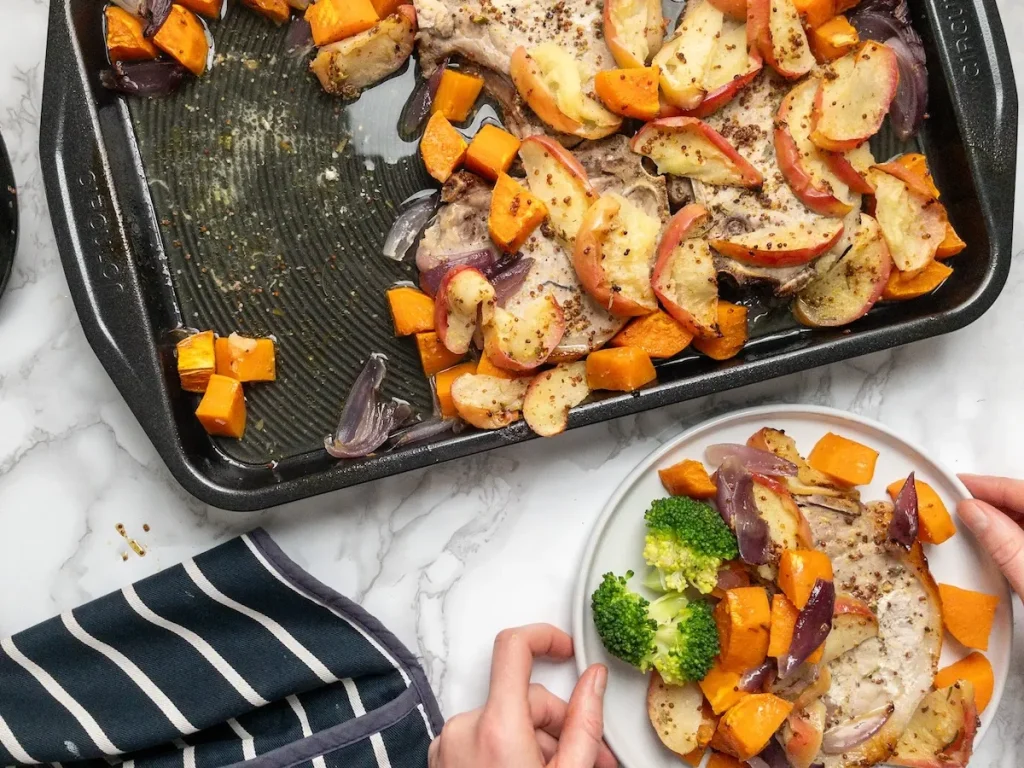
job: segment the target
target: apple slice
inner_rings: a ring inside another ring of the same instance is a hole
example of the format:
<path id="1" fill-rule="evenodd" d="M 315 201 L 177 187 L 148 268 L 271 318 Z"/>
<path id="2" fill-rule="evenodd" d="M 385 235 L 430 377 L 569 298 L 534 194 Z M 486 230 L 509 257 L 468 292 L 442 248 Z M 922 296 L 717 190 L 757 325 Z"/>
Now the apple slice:
<path id="1" fill-rule="evenodd" d="M 889 764 L 910 768 L 966 768 L 973 753 L 974 741 L 978 726 L 978 719 L 975 701 L 974 686 L 970 681 L 961 680 L 951 686 L 932 692 L 923 699 L 907 727 L 900 737 L 893 756 L 888 759 Z"/>
<path id="2" fill-rule="evenodd" d="M 749 47 L 758 49 L 766 62 L 779 74 L 788 79 L 798 79 L 812 70 L 816 63 L 798 12 L 792 0 L 747 0 L 747 31 Z"/>
<path id="3" fill-rule="evenodd" d="M 451 392 L 452 401 L 459 416 L 468 423 L 481 429 L 493 430 L 502 428 L 520 419 L 526 392 L 529 386 L 530 379 L 505 379 L 486 375 L 466 374 L 456 378 L 452 385 Z"/>
<path id="4" fill-rule="evenodd" d="M 739 21 L 745 21 L 747 14 L 747 0 L 710 0 L 714 6 L 724 13 L 727 18 Z"/>
<path id="5" fill-rule="evenodd" d="M 696 684 L 690 683 L 680 686 L 666 685 L 656 670 L 651 676 L 647 699 L 648 717 L 663 744 L 674 753 L 681 755 L 688 754 L 697 748 L 699 743 L 698 734 L 704 719 L 702 709 L 704 696 L 701 690 Z"/>
<path id="6" fill-rule="evenodd" d="M 545 203 L 548 210 L 549 220 L 557 235 L 569 243 L 574 241 L 585 213 L 597 198 L 586 171 L 571 153 L 555 140 L 545 136 L 533 136 L 524 140 L 518 152 L 526 171 L 527 183 L 531 192 Z"/>
<path id="7" fill-rule="evenodd" d="M 766 267 L 785 267 L 806 264 L 832 248 L 842 236 L 844 229 L 842 222 L 830 219 L 820 219 L 807 222 L 802 222 L 783 227 L 769 227 L 727 239 L 712 240 L 709 245 L 723 255 L 743 262 Z"/>
<path id="8" fill-rule="evenodd" d="M 642 68 L 661 47 L 664 34 L 664 21 L 660 0 L 606 0 L 604 6 L 603 25 L 605 41 L 619 67 L 624 68 Z"/>
<path id="9" fill-rule="evenodd" d="M 746 24 L 726 19 L 719 39 L 715 47 L 706 76 L 702 84 L 706 93 L 703 100 L 695 109 L 682 111 L 685 116 L 702 118 L 714 113 L 730 101 L 762 71 L 763 59 L 756 49 L 748 50 Z"/>
<path id="10" fill-rule="evenodd" d="M 840 595 L 836 600 L 834 608 L 832 628 L 825 642 L 822 663 L 827 664 L 873 637 L 877 637 L 879 633 L 879 625 L 877 617 L 866 603 L 849 595 Z"/>
<path id="11" fill-rule="evenodd" d="M 573 263 L 581 284 L 586 292 L 611 313 L 622 316 L 636 316 L 648 314 L 656 310 L 658 305 L 651 283 L 651 271 L 662 223 L 617 193 L 603 195 L 588 211 L 578 233 L 573 255 Z"/>
<path id="12" fill-rule="evenodd" d="M 719 38 L 723 30 L 724 14 L 707 0 L 691 0 L 687 5 L 686 12 L 673 35 L 654 58 L 652 63 L 661 69 L 661 85 L 664 96 L 669 103 L 683 110 L 696 108 L 704 99 L 706 91 L 704 85 Z"/>
<path id="13" fill-rule="evenodd" d="M 449 270 L 440 283 L 435 299 L 435 328 L 441 342 L 450 352 L 461 355 L 467 352 L 477 329 L 480 308 L 493 305 L 495 301 L 495 292 L 493 287 L 480 271 L 472 267 L 462 266 Z"/>
<path id="14" fill-rule="evenodd" d="M 560 342 L 565 332 L 566 324 L 564 313 L 553 295 L 545 294 L 521 307 L 520 317 L 491 303 L 483 307 L 483 330 L 485 354 L 495 366 L 514 372 L 523 372 L 533 370 L 545 362 Z"/>
<path id="15" fill-rule="evenodd" d="M 622 123 L 621 118 L 584 93 L 581 72 L 575 57 L 556 44 L 549 42 L 540 45 L 528 52 L 522 45 L 512 54 L 510 65 L 510 75 L 519 93 L 539 118 L 556 131 L 591 140 L 603 138 L 618 131 Z"/>
<path id="16" fill-rule="evenodd" d="M 826 707 L 822 701 L 818 700 L 811 703 L 805 708 L 793 711 L 780 730 L 779 740 L 789 761 L 791 768 L 810 768 L 819 753 L 823 738 L 826 718 Z"/>
<path id="17" fill-rule="evenodd" d="M 865 315 L 881 297 L 892 269 L 890 250 L 878 221 L 862 213 L 859 227 L 847 252 L 799 293 L 793 305 L 794 314 L 800 323 L 812 327 L 835 327 L 849 324 Z"/>
<path id="18" fill-rule="evenodd" d="M 683 208 L 673 216 L 659 246 L 657 261 L 654 268 L 652 283 L 655 293 L 668 313 L 693 334 L 706 337 L 718 337 L 718 291 L 717 274 L 713 256 L 706 240 L 698 235 L 711 219 L 708 212 L 702 205 L 692 204 Z"/>
<path id="19" fill-rule="evenodd" d="M 811 139 L 819 148 L 837 152 L 851 150 L 864 143 L 878 132 L 895 96 L 899 79 L 898 60 L 893 50 L 885 45 L 869 40 L 857 50 L 837 60 L 825 69 L 815 103 Z"/>
<path id="20" fill-rule="evenodd" d="M 946 234 L 947 218 L 943 205 L 932 198 L 918 194 L 903 181 L 876 167 L 868 172 L 867 180 L 875 189 L 875 213 L 896 267 L 907 277 L 912 277 L 924 270 L 933 259 Z"/>
<path id="21" fill-rule="evenodd" d="M 853 205 L 848 187 L 832 172 L 821 151 L 810 139 L 811 116 L 819 84 L 816 79 L 811 78 L 794 87 L 781 103 L 775 123 L 774 144 L 779 166 L 783 176 L 797 198 L 812 211 L 821 215 L 842 218 L 852 211 Z"/>
<path id="22" fill-rule="evenodd" d="M 777 576 L 777 564 L 782 552 L 788 549 L 808 549 L 814 546 L 813 536 L 810 526 L 789 490 L 782 482 L 775 478 L 754 474 L 754 499 L 758 515 L 767 523 L 770 555 L 770 562 L 758 568 L 759 576 L 768 581 L 774 581 Z"/>
<path id="23" fill-rule="evenodd" d="M 631 148 L 637 153 L 651 158 L 656 163 L 659 173 L 690 177 L 707 184 L 725 186 L 758 187 L 763 183 L 763 175 L 742 156 L 730 142 L 703 121 L 689 117 L 676 117 L 656 120 L 644 126 L 631 141 Z"/>
<path id="24" fill-rule="evenodd" d="M 564 432 L 567 426 L 569 411 L 588 397 L 590 393 L 587 379 L 585 362 L 574 362 L 559 365 L 552 369 L 538 374 L 532 381 L 526 393 L 523 406 L 523 414 L 527 423 L 536 434 L 545 437 L 553 436 Z"/>
<path id="25" fill-rule="evenodd" d="M 822 151 L 825 160 L 835 175 L 854 192 L 862 194 L 873 194 L 875 190 L 867 181 L 866 176 L 868 171 L 875 163 L 875 159 L 868 144 L 866 143 L 854 149 L 843 153 Z"/>

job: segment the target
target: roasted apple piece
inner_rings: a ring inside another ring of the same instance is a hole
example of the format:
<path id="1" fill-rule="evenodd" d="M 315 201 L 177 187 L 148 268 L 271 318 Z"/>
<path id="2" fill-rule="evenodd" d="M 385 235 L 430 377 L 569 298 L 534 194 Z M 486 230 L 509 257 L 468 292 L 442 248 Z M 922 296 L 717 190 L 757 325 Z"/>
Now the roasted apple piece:
<path id="1" fill-rule="evenodd" d="M 657 309 L 657 301 L 651 283 L 651 271 L 662 223 L 619 194 L 610 193 L 601 197 L 588 211 L 578 232 L 573 255 L 573 263 L 584 290 L 611 313 L 624 316 L 637 316 L 651 313 Z"/>
<path id="2" fill-rule="evenodd" d="M 961 680 L 949 687 L 932 692 L 923 699 L 917 711 L 898 741 L 894 755 L 888 760 L 889 764 L 911 768 L 966 768 L 973 753 L 974 739 L 978 726 L 978 721 L 973 684 L 966 680 Z"/>
<path id="3" fill-rule="evenodd" d="M 493 430 L 502 428 L 520 419 L 526 392 L 529 386 L 529 379 L 505 379 L 486 375 L 466 374 L 457 378 L 452 384 L 451 393 L 452 402 L 459 416 L 468 423 L 481 429 Z"/>
<path id="4" fill-rule="evenodd" d="M 770 581 L 774 580 L 777 574 L 777 566 L 781 553 L 786 550 L 806 549 L 813 546 L 813 537 L 810 526 L 789 490 L 781 481 L 771 477 L 755 475 L 754 492 L 755 506 L 759 515 L 767 523 L 771 555 L 769 563 L 758 568 L 761 577 Z"/>
<path id="5" fill-rule="evenodd" d="M 879 635 L 879 626 L 877 617 L 866 603 L 848 595 L 839 595 L 836 600 L 834 607 L 832 629 L 826 640 L 822 663 L 827 664 L 871 638 Z"/>
<path id="6" fill-rule="evenodd" d="M 417 29 L 416 14 L 413 5 L 399 5 L 395 13 L 385 18 L 366 31 L 320 48 L 310 68 L 317 77 L 326 92 L 348 98 L 355 98 L 364 89 L 391 75 L 403 66 L 413 51 Z"/>
<path id="7" fill-rule="evenodd" d="M 679 755 L 688 754 L 697 748 L 699 743 L 698 733 L 704 720 L 702 710 L 704 696 L 701 690 L 696 684 L 690 683 L 679 686 L 666 685 L 656 670 L 651 676 L 647 699 L 648 716 L 662 743 L 670 750 Z"/>
<path id="8" fill-rule="evenodd" d="M 685 116 L 702 117 L 712 114 L 729 102 L 761 72 L 763 65 L 763 58 L 757 49 L 748 50 L 746 24 L 726 19 L 721 33 L 716 45 L 702 85 L 706 93 L 701 103 L 695 108 L 684 112 Z"/>
<path id="9" fill-rule="evenodd" d="M 521 46 L 511 56 L 510 75 L 519 93 L 535 113 L 554 130 L 586 139 L 595 140 L 611 135 L 620 129 L 622 120 L 584 92 L 583 76 L 579 64 L 572 54 L 555 43 L 547 42 L 529 50 Z"/>
<path id="10" fill-rule="evenodd" d="M 515 372 L 523 372 L 535 369 L 544 363 L 558 345 L 565 332 L 566 324 L 564 314 L 555 298 L 547 293 L 521 308 L 521 315 L 516 315 L 491 303 L 482 307 L 484 346 L 485 354 L 496 367 Z"/>
<path id="11" fill-rule="evenodd" d="M 870 40 L 853 52 L 835 61 L 824 70 L 814 108 L 811 139 L 821 149 L 838 152 L 848 151 L 861 145 L 878 132 L 895 96 L 899 79 L 898 61 L 893 50 L 885 45 Z"/>
<path id="12" fill-rule="evenodd" d="M 819 85 L 816 79 L 809 79 L 794 87 L 781 103 L 775 124 L 774 144 L 779 167 L 786 181 L 798 199 L 811 210 L 821 215 L 843 219 L 853 208 L 849 187 L 834 174 L 827 162 L 823 152 L 810 140 L 811 117 Z"/>
<path id="13" fill-rule="evenodd" d="M 764 182 L 761 173 L 743 157 L 727 139 L 701 120 L 689 117 L 663 118 L 647 124 L 631 141 L 633 152 L 649 157 L 656 163 L 659 173 L 689 177 L 708 184 L 724 186 L 758 187 Z"/>
<path id="14" fill-rule="evenodd" d="M 806 707 L 792 712 L 780 730 L 779 740 L 792 768 L 810 768 L 820 751 L 826 718 L 826 707 L 822 701 L 816 699 Z"/>
<path id="15" fill-rule="evenodd" d="M 559 365 L 552 369 L 538 374 L 531 382 L 524 399 L 523 414 L 527 423 L 536 434 L 546 437 L 563 433 L 567 427 L 569 411 L 588 397 L 590 393 L 587 381 L 586 362 L 574 362 Z"/>
<path id="16" fill-rule="evenodd" d="M 722 255 L 744 262 L 767 267 L 784 267 L 805 264 L 832 248 L 840 239 L 844 230 L 842 222 L 830 219 L 821 219 L 808 222 L 803 222 L 783 227 L 769 227 L 727 239 L 711 240 L 710 245 Z"/>
<path id="17" fill-rule="evenodd" d="M 494 304 L 495 294 L 493 286 L 479 270 L 465 266 L 452 268 L 442 280 L 435 298 L 435 329 L 440 340 L 447 350 L 455 354 L 466 354 L 477 329 L 481 307 Z"/>
<path id="18" fill-rule="evenodd" d="M 768 65 L 785 78 L 796 79 L 808 73 L 817 64 L 793 0 L 747 0 L 747 32 L 749 47 L 758 49 Z"/>
<path id="19" fill-rule="evenodd" d="M 846 325 L 864 316 L 881 297 L 892 269 L 890 250 L 878 221 L 862 213 L 859 228 L 848 251 L 832 264 L 799 293 L 793 307 L 796 318 L 805 325 L 812 327 L 832 327 Z"/>
<path id="20" fill-rule="evenodd" d="M 649 60 L 661 48 L 665 26 L 660 0 L 606 0 L 604 4 L 604 38 L 619 67 L 626 68 L 644 67 Z"/>
<path id="21" fill-rule="evenodd" d="M 548 210 L 549 220 L 557 235 L 567 242 L 573 242 L 586 212 L 597 198 L 586 171 L 571 153 L 555 140 L 545 136 L 534 136 L 524 140 L 518 152 L 526 171 L 528 187 L 533 194 L 544 202 Z"/>
<path id="22" fill-rule="evenodd" d="M 868 144 L 865 143 L 855 149 L 845 152 L 833 152 L 823 151 L 823 157 L 834 174 L 854 192 L 862 194 L 874 194 L 874 188 L 867 182 L 866 174 L 876 162 Z"/>
<path id="23" fill-rule="evenodd" d="M 667 312 L 693 334 L 706 337 L 718 335 L 718 284 L 714 258 L 706 239 L 699 236 L 711 217 L 703 206 L 691 204 L 678 211 L 669 224 L 660 244 L 652 282 L 655 293 Z"/>
<path id="24" fill-rule="evenodd" d="M 686 12 L 672 36 L 653 59 L 653 64 L 660 68 L 662 92 L 669 104 L 684 110 L 696 108 L 705 98 L 706 90 L 704 85 L 724 24 L 724 14 L 707 0 L 691 0 L 687 5 Z"/>
<path id="25" fill-rule="evenodd" d="M 867 180 L 875 190 L 875 214 L 890 251 L 893 263 L 905 277 L 913 277 L 925 269 L 933 259 L 946 234 L 947 218 L 944 208 L 939 202 L 916 192 L 903 181 L 875 167 L 868 172 Z"/>
<path id="26" fill-rule="evenodd" d="M 724 13 L 726 17 L 733 20 L 745 22 L 747 13 L 747 0 L 710 0 L 714 6 Z"/>

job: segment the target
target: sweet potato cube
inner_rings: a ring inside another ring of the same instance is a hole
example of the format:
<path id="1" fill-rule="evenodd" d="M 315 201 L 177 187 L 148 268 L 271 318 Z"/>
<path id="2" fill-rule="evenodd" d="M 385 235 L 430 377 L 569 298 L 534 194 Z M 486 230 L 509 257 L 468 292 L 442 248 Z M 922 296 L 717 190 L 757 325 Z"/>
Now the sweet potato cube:
<path id="1" fill-rule="evenodd" d="M 180 0 L 182 5 L 196 13 L 212 19 L 218 19 L 222 16 L 226 0 Z"/>
<path id="2" fill-rule="evenodd" d="M 466 121 L 484 85 L 483 79 L 477 76 L 464 74 L 447 68 L 441 78 L 432 106 L 432 112 L 444 115 L 450 122 L 461 123 Z"/>
<path id="3" fill-rule="evenodd" d="M 699 684 L 699 685 L 715 715 L 722 714 L 750 693 L 738 689 L 741 674 L 723 669 L 720 657 Z"/>
<path id="4" fill-rule="evenodd" d="M 664 469 L 659 470 L 659 476 L 666 490 L 674 496 L 687 496 L 697 499 L 706 499 L 713 498 L 717 492 L 716 485 L 711 479 L 705 467 L 701 462 L 688 459 Z"/>
<path id="5" fill-rule="evenodd" d="M 420 146 L 421 155 L 428 173 L 436 180 L 443 184 L 464 160 L 468 147 L 464 139 L 441 113 L 435 113 L 428 122 Z"/>
<path id="6" fill-rule="evenodd" d="M 982 713 L 991 700 L 994 688 L 994 675 L 992 666 L 988 659 L 981 653 L 975 651 L 963 659 L 938 671 L 934 681 L 934 687 L 938 690 L 946 688 L 960 680 L 969 680 L 973 684 L 978 715 Z"/>
<path id="7" fill-rule="evenodd" d="M 243 4 L 253 10 L 269 19 L 279 26 L 283 24 L 290 19 L 291 8 L 285 0 L 242 0 Z"/>
<path id="8" fill-rule="evenodd" d="M 620 347 L 597 350 L 587 357 L 586 364 L 588 383 L 591 390 L 600 389 L 629 392 L 634 391 L 656 379 L 657 375 L 649 356 L 643 350 L 632 347 Z"/>
<path id="9" fill-rule="evenodd" d="M 215 374 L 210 377 L 206 391 L 195 413 L 208 434 L 239 439 L 243 437 L 246 425 L 246 410 L 241 381 L 232 378 Z"/>
<path id="10" fill-rule="evenodd" d="M 398 7 L 403 4 L 408 4 L 409 0 L 370 0 L 379 18 L 384 19 L 395 13 Z"/>
<path id="11" fill-rule="evenodd" d="M 996 611 L 1000 602 L 999 597 L 940 583 L 938 587 L 941 600 L 944 625 L 948 632 L 957 640 L 966 647 L 983 651 L 988 650 L 989 638 Z"/>
<path id="12" fill-rule="evenodd" d="M 210 378 L 216 371 L 216 357 L 213 331 L 206 331 L 188 337 L 177 343 L 177 366 L 182 389 L 191 392 L 205 392 Z"/>
<path id="13" fill-rule="evenodd" d="M 968 245 L 961 239 L 953 227 L 951 223 L 947 221 L 947 226 L 945 238 L 937 250 L 936 255 L 936 259 L 946 259 L 956 255 L 963 251 Z"/>
<path id="14" fill-rule="evenodd" d="M 771 621 L 771 613 L 766 590 L 761 587 L 740 587 L 726 590 L 723 599 L 715 606 L 714 613 L 721 648 L 720 657 L 723 669 L 741 674 L 760 665 L 766 658 L 769 645 L 769 632 Z"/>
<path id="15" fill-rule="evenodd" d="M 693 347 L 704 354 L 713 359 L 721 361 L 735 357 L 746 343 L 748 338 L 747 311 L 746 307 L 719 300 L 718 305 L 718 323 L 720 336 L 704 338 L 698 337 L 693 340 Z"/>
<path id="16" fill-rule="evenodd" d="M 799 14 L 803 17 L 806 26 L 812 30 L 821 26 L 833 18 L 836 14 L 835 0 L 794 0 L 794 5 Z"/>
<path id="17" fill-rule="evenodd" d="M 243 382 L 270 381 L 276 380 L 276 359 L 274 342 L 268 338 L 252 339 L 233 333 L 229 337 L 216 339 L 217 374 L 231 377 Z"/>
<path id="18" fill-rule="evenodd" d="M 477 364 L 473 362 L 466 362 L 437 373 L 434 378 L 434 385 L 435 393 L 441 414 L 445 418 L 454 418 L 458 416 L 451 394 L 452 385 L 459 376 L 477 374 Z"/>
<path id="19" fill-rule="evenodd" d="M 509 253 L 517 252 L 533 232 L 547 218 L 547 209 L 542 201 L 505 173 L 499 175 L 493 191 L 489 216 L 489 229 L 492 240 L 503 250 Z"/>
<path id="20" fill-rule="evenodd" d="M 915 484 L 918 500 L 919 531 L 918 537 L 923 543 L 940 544 L 952 537 L 956 532 L 956 527 L 946 507 L 934 489 L 924 481 L 915 479 Z M 894 502 L 905 482 L 906 478 L 894 482 L 887 487 L 887 491 Z"/>
<path id="21" fill-rule="evenodd" d="M 105 10 L 106 20 L 106 45 L 111 62 L 149 60 L 156 58 L 160 53 L 151 41 L 145 38 L 142 21 L 119 7 L 114 5 L 108 5 Z"/>
<path id="22" fill-rule="evenodd" d="M 730 755 L 713 751 L 705 768 L 748 768 L 747 764 L 738 760 Z"/>
<path id="23" fill-rule="evenodd" d="M 168 54 L 198 77 L 205 73 L 209 51 L 209 44 L 204 26 L 191 11 L 178 4 L 173 4 L 166 20 L 153 37 L 152 40 L 156 47 Z"/>
<path id="24" fill-rule="evenodd" d="M 658 117 L 661 109 L 659 97 L 659 87 L 661 72 L 658 66 L 644 68 L 616 69 L 598 72 L 595 78 L 595 92 L 608 109 L 613 113 L 646 121 L 652 121 Z"/>
<path id="25" fill-rule="evenodd" d="M 883 299 L 892 301 L 907 300 L 926 295 L 937 289 L 954 272 L 951 268 L 937 261 L 932 261 L 921 271 L 915 275 L 910 276 L 896 269 L 892 269 L 882 295 Z"/>
<path id="26" fill-rule="evenodd" d="M 470 143 L 465 159 L 466 168 L 487 179 L 496 180 L 499 175 L 508 171 L 518 152 L 521 143 L 518 138 L 496 126 L 489 124 L 482 127 Z"/>
<path id="27" fill-rule="evenodd" d="M 793 603 L 782 593 L 778 593 L 772 597 L 771 614 L 770 642 L 767 655 L 776 658 L 786 655 L 789 651 L 791 644 L 799 611 Z M 824 650 L 824 644 L 808 656 L 807 662 L 813 664 L 818 663 L 823 658 Z"/>
<path id="28" fill-rule="evenodd" d="M 871 482 L 878 456 L 878 452 L 862 444 L 829 432 L 817 442 L 808 458 L 811 467 L 829 476 L 838 483 L 849 486 L 865 485 Z"/>
<path id="29" fill-rule="evenodd" d="M 792 711 L 794 705 L 772 694 L 763 693 L 747 695 L 723 715 L 711 743 L 712 748 L 730 755 L 742 761 L 748 760 L 761 752 Z"/>
<path id="30" fill-rule="evenodd" d="M 426 376 L 432 376 L 461 362 L 462 356 L 449 351 L 440 340 L 436 332 L 431 331 L 414 334 L 423 369 Z"/>
<path id="31" fill-rule="evenodd" d="M 379 18 L 370 0 L 317 0 L 314 4 L 310 5 L 305 12 L 305 18 L 311 26 L 314 43 L 318 46 L 324 46 L 368 30 L 378 22 Z"/>
<path id="32" fill-rule="evenodd" d="M 919 178 L 923 181 L 923 186 L 927 188 L 933 198 L 938 200 L 940 193 L 930 172 L 926 156 L 920 153 L 905 153 L 897 158 L 894 162 L 903 167 Z"/>
<path id="33" fill-rule="evenodd" d="M 426 294 L 414 288 L 402 286 L 390 289 L 386 292 L 395 330 L 395 335 L 400 337 L 422 332 L 431 331 L 435 329 L 435 307 L 434 300 Z"/>
<path id="34" fill-rule="evenodd" d="M 813 30 L 810 36 L 810 42 L 812 51 L 820 62 L 828 62 L 840 58 L 858 46 L 860 41 L 857 31 L 849 22 L 845 16 L 840 15 L 835 17 Z"/>
<path id="35" fill-rule="evenodd" d="M 693 335 L 684 328 L 679 322 L 662 310 L 658 310 L 652 313 L 635 319 L 609 341 L 609 347 L 635 347 L 643 350 L 653 359 L 667 359 L 675 356 L 687 348 L 693 340 Z"/>
<path id="36" fill-rule="evenodd" d="M 832 581 L 834 577 L 831 561 L 825 553 L 815 550 L 785 550 L 780 559 L 778 575 L 778 585 L 787 598 L 791 601 L 797 610 L 801 610 L 806 606 L 815 583 L 819 579 L 826 581 Z"/>

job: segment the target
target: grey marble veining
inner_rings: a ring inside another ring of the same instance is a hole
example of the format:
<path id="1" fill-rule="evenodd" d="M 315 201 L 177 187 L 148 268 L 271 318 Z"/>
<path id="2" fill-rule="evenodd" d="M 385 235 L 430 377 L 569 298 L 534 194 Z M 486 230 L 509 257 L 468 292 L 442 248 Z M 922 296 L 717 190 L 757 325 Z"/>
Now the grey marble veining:
<path id="1" fill-rule="evenodd" d="M 0 304 L 0 583 L 18 588 L 0 590 L 0 635 L 8 634 L 170 565 L 258 524 L 265 526 L 289 554 L 318 577 L 361 601 L 421 655 L 447 714 L 478 705 L 484 696 L 492 637 L 505 626 L 542 620 L 569 627 L 571 591 L 584 542 L 603 503 L 634 465 L 663 440 L 710 416 L 757 403 L 796 402 L 835 406 L 873 417 L 924 445 L 953 469 L 1024 475 L 1024 405 L 1019 302 L 1024 302 L 1024 264 L 1017 258 L 1008 286 L 994 309 L 968 329 L 943 338 L 567 434 L 556 440 L 536 441 L 251 516 L 226 513 L 200 505 L 178 488 L 85 342 L 58 259 L 42 187 L 37 142 L 48 0 L 0 0 L 0 126 L 13 159 L 20 191 L 22 239 L 10 285 Z M 1024 648 L 1020 646 L 996 722 L 971 764 L 980 768 L 1019 766 L 1017 743 L 1024 739 Z M 1017 0 L 998 0 L 1019 73 L 1024 70 L 1024 6 Z M 570 667 L 541 666 L 536 677 L 560 693 L 568 693 L 574 676 Z M 148 555 L 121 560 L 125 545 L 114 529 L 118 522 L 148 547 Z M 1024 216 L 1018 196 L 1014 251 L 1024 246 Z"/>

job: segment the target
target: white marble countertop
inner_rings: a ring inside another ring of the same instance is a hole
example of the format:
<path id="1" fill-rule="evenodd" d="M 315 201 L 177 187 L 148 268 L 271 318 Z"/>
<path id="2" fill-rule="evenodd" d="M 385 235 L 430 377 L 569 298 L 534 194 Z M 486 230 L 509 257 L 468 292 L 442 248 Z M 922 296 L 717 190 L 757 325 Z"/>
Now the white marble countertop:
<path id="1" fill-rule="evenodd" d="M 478 705 L 485 693 L 491 641 L 502 627 L 540 620 L 569 628 L 571 589 L 584 542 L 603 503 L 632 467 L 660 442 L 706 417 L 750 404 L 785 402 L 830 405 L 873 417 L 926 446 L 954 470 L 1024 475 L 1024 363 L 1019 302 L 1024 303 L 1024 262 L 1017 259 L 1007 287 L 995 307 L 973 326 L 953 335 L 678 406 L 575 431 L 552 441 L 536 441 L 254 515 L 226 513 L 199 504 L 176 485 L 88 346 L 71 301 L 54 242 L 37 158 L 48 0 L 3 0 L 4 22 L 0 27 L 0 127 L 11 154 L 20 191 L 22 238 L 10 286 L 0 302 L 0 626 L 2 637 L 164 568 L 254 526 L 263 525 L 292 557 L 322 580 L 362 602 L 421 656 L 447 715 Z M 1017 744 L 1024 735 L 1024 647 L 1020 647 L 997 720 L 971 765 L 980 768 L 1017 766 Z M 1017 0 L 998 0 L 1019 74 L 1024 71 L 1024 6 Z M 539 669 L 536 677 L 565 695 L 575 674 L 567 667 Z M 148 555 L 123 560 L 124 542 L 114 528 L 119 523 L 147 546 Z M 1013 251 L 1024 248 L 1024 207 L 1018 194 Z"/>

